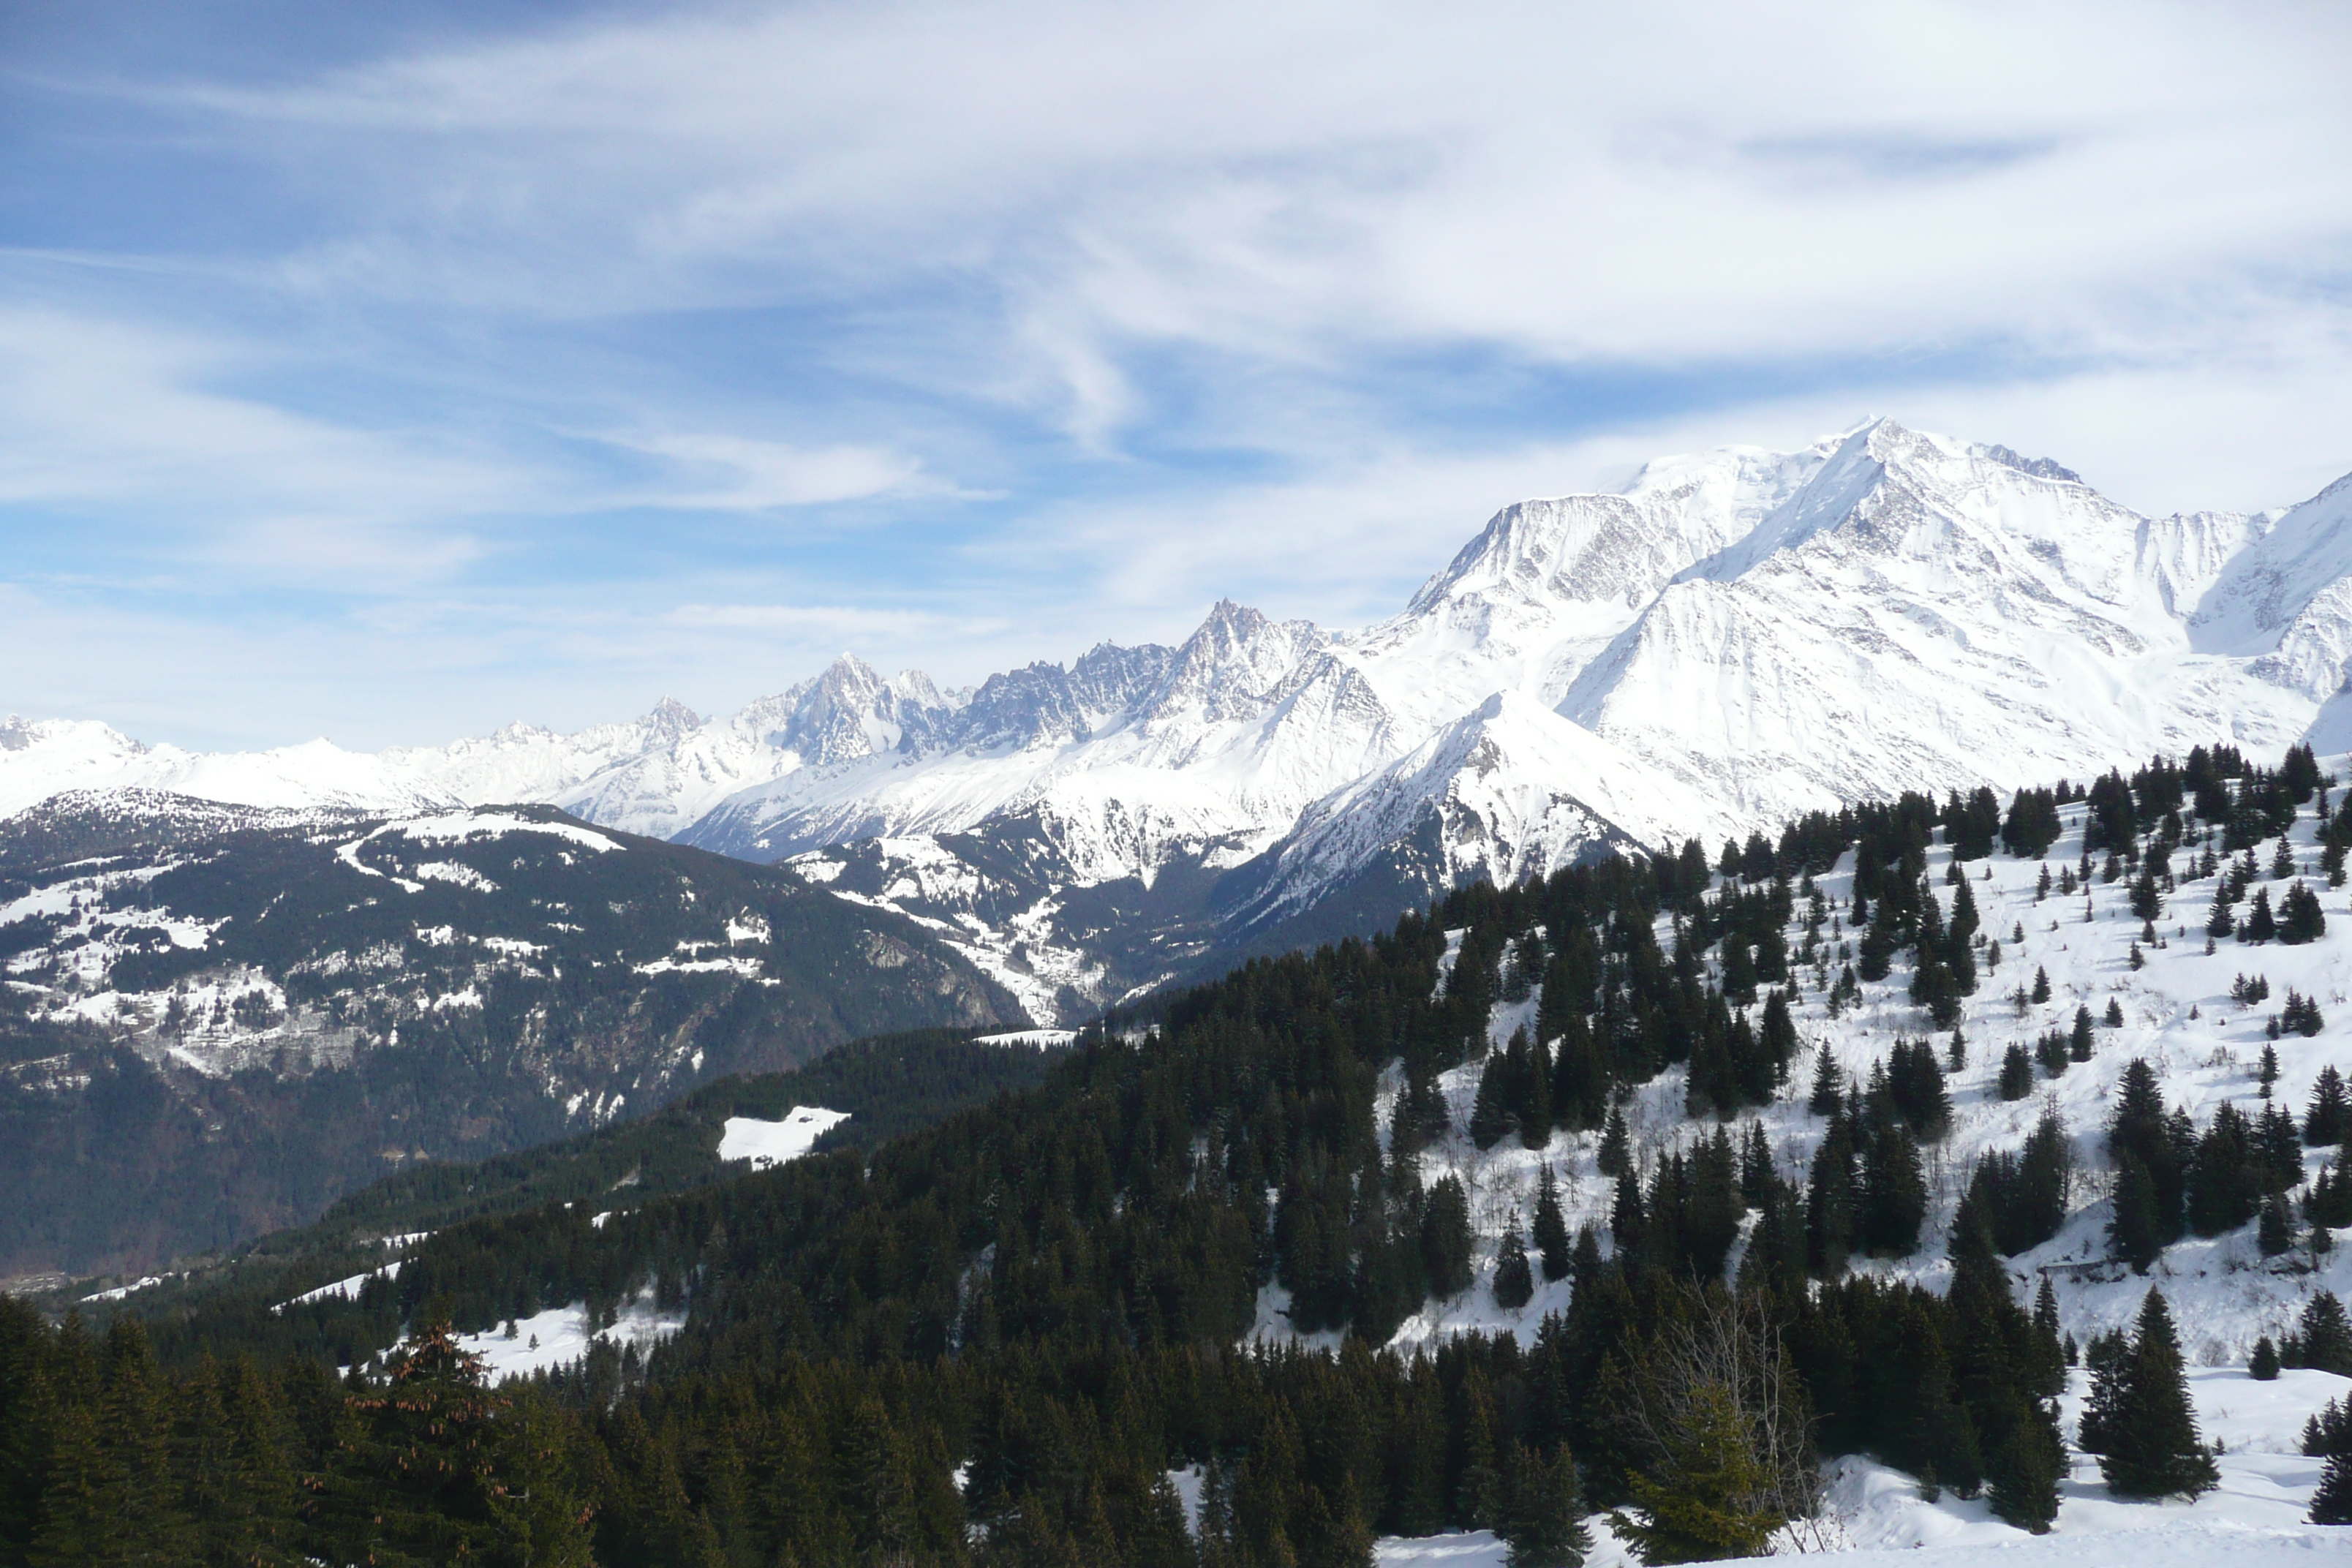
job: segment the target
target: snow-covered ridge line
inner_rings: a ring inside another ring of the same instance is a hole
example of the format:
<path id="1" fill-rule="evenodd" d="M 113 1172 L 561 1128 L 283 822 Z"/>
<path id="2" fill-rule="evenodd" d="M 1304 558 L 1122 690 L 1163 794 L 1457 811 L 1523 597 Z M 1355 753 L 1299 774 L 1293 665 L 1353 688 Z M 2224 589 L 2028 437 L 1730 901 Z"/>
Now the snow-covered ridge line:
<path id="1" fill-rule="evenodd" d="M 1220 602 L 1180 647 L 1096 647 L 1066 665 L 1036 664 L 951 693 L 915 671 L 887 678 L 854 657 L 732 715 L 707 720 L 668 700 L 640 720 L 563 735 L 521 726 L 440 748 L 357 755 L 319 743 L 215 757 L 145 747 L 87 721 L 0 724 L 0 811 L 69 788 L 142 787 L 273 806 L 349 805 L 394 815 L 504 800 L 551 803 L 591 821 L 767 861 L 793 858 L 810 879 L 930 920 L 978 922 L 967 942 L 1006 977 L 1051 971 L 1023 994 L 1062 1024 L 1129 993 L 1144 976 L 1110 960 L 1118 937 L 1078 919 L 1068 893 L 1130 879 L 1148 893 L 1171 867 L 1212 877 L 1255 861 L 1243 925 L 1293 919 L 1381 877 L 1429 887 L 1561 864 L 1612 847 L 1773 827 L 1803 811 L 1915 789 L 2012 788 L 2223 740 L 2268 760 L 2301 738 L 2339 751 L 2352 740 L 2352 483 L 2277 513 L 2142 516 L 2106 500 L 2057 463 L 1873 421 L 1791 454 L 1740 447 L 1654 461 L 1620 492 L 1526 500 L 1503 509 L 1390 621 L 1339 633 Z M 884 845 L 885 874 L 854 889 L 835 856 L 848 844 Z M 960 840 L 994 829 L 985 854 Z"/>

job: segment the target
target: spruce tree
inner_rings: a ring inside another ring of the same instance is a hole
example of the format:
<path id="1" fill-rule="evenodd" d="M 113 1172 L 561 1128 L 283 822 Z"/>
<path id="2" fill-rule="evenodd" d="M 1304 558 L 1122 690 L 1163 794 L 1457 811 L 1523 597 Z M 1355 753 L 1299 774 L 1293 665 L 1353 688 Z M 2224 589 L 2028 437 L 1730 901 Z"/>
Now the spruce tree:
<path id="1" fill-rule="evenodd" d="M 2347 1100 L 2345 1079 L 2337 1066 L 2330 1064 L 2322 1067 L 2315 1082 L 2303 1124 L 2305 1142 L 2315 1146 L 2330 1146 L 2342 1142 L 2347 1130 L 2352 1128 L 2352 1100 Z"/>
<path id="2" fill-rule="evenodd" d="M 1507 1509 L 1499 1533 L 1508 1545 L 1510 1568 L 1580 1568 L 1591 1546 L 1591 1536 L 1583 1522 L 1583 1501 L 1574 1462 L 1564 1446 L 1539 1451 L 1515 1444 L 1507 1479 Z"/>
<path id="3" fill-rule="evenodd" d="M 2100 1456 L 2101 1472 L 2111 1490 L 2126 1497 L 2196 1497 L 2219 1483 L 2212 1455 L 2201 1442 L 2187 1384 L 2183 1359 L 2168 1309 L 2160 1291 L 2151 1289 L 2144 1299 L 2131 1350 L 2121 1373 L 2118 1402 L 2106 1426 L 2106 1451 Z"/>
<path id="4" fill-rule="evenodd" d="M 2147 1170 L 2136 1154 L 2126 1153 L 2121 1159 L 2106 1234 L 2112 1255 L 2130 1265 L 2137 1273 L 2145 1274 L 2159 1254 L 2164 1244 L 2158 1223 L 2154 1185 Z"/>
<path id="5" fill-rule="evenodd" d="M 2352 1456 L 2338 1454 L 2327 1458 L 2307 1517 L 2311 1523 L 2322 1525 L 2352 1525 Z"/>
<path id="6" fill-rule="evenodd" d="M 1619 1178 L 1628 1173 L 1632 1169 L 1630 1134 L 1622 1107 L 1612 1107 L 1608 1114 L 1605 1129 L 1596 1152 L 1596 1165 L 1601 1174 Z"/>
<path id="7" fill-rule="evenodd" d="M 2267 1334 L 2259 1337 L 2251 1356 L 2249 1365 L 2249 1376 L 2255 1381 L 2276 1381 L 2282 1368 L 2276 1346 Z"/>
<path id="8" fill-rule="evenodd" d="M 2280 1256 L 2292 1248 L 2294 1243 L 2294 1227 L 2283 1197 L 2274 1193 L 2263 1202 L 2258 1229 L 2258 1247 L 2264 1257 Z"/>
<path id="9" fill-rule="evenodd" d="M 2059 1501 L 2058 1486 L 2065 1467 L 2063 1441 L 2058 1433 L 2054 1415 L 2037 1402 L 2024 1402 L 2024 1407 L 2012 1418 L 1988 1467 L 1988 1501 L 1997 1518 L 2035 1535 L 2047 1533 L 2056 1520 Z"/>
<path id="10" fill-rule="evenodd" d="M 2340 1299 L 2331 1290 L 2322 1290 L 2306 1303 L 2298 1323 L 2297 1340 L 2301 1347 L 2300 1365 L 2345 1376 L 2352 1376 L 2352 1327 Z"/>
<path id="11" fill-rule="evenodd" d="M 1541 1261 L 1543 1279 L 1552 1282 L 1568 1276 L 1571 1259 L 1571 1239 L 1567 1229 L 1551 1168 L 1547 1163 L 1541 1173 L 1532 1233 Z"/>
<path id="12" fill-rule="evenodd" d="M 1817 1048 L 1817 1064 L 1807 1108 L 1812 1115 L 1833 1116 L 1842 1104 L 1835 1062 L 1825 1042 Z"/>
<path id="13" fill-rule="evenodd" d="M 1527 1305 L 1533 1293 L 1533 1277 L 1526 1245 L 1517 1216 L 1514 1212 L 1502 1242 L 1493 1282 L 1493 1293 L 1497 1305 L 1507 1310 L 1516 1310 Z"/>
<path id="14" fill-rule="evenodd" d="M 1431 1187 L 1423 1212 L 1420 1239 L 1423 1272 L 1431 1295 L 1444 1300 L 1457 1296 L 1469 1286 L 1472 1277 L 1471 1238 L 1467 1194 L 1459 1178 L 1448 1173 Z"/>

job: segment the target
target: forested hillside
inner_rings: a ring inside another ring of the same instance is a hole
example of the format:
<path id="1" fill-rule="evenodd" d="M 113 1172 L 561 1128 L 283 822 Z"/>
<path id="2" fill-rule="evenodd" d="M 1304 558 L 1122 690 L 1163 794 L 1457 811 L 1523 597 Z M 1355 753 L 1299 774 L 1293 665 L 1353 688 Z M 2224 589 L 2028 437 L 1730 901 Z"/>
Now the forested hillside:
<path id="1" fill-rule="evenodd" d="M 0 1273 L 148 1268 L 315 1216 L 340 1195 L 406 1166 L 527 1148 L 655 1107 L 719 1076 L 791 1067 L 851 1038 L 895 1028 L 1024 1023 L 1011 997 L 903 917 L 844 902 L 780 871 L 583 825 L 548 807 L 449 814 L 388 823 L 234 813 L 202 803 L 90 797 L 54 802 L 0 828 Z"/>
<path id="2" fill-rule="evenodd" d="M 1530 1566 L 1573 1561 L 1591 1509 L 1654 1563 L 1741 1554 L 1815 1526 L 1826 1459 L 1864 1453 L 2034 1531 L 2056 1518 L 2070 1448 L 2092 1452 L 2113 1496 L 2191 1495 L 2213 1485 L 2183 1383 L 2183 1338 L 2214 1327 L 2200 1279 L 2228 1274 L 2240 1319 L 2274 1361 L 2352 1372 L 2352 1334 L 2332 1293 L 2347 1104 L 2312 974 L 2341 962 L 2346 818 L 2308 752 L 2273 770 L 2207 751 L 2078 787 L 1870 804 L 1723 848 L 1576 867 L 1515 888 L 1467 887 L 1375 939 L 1265 961 L 1174 999 L 1149 1031 L 1087 1034 L 1043 1083 L 898 1139 L 636 1201 L 562 1202 L 444 1225 L 391 1272 L 303 1302 L 195 1302 L 92 1331 L 10 1319 L 0 1389 L 15 1551 L 89 1551 L 130 1499 L 220 1551 L 448 1555 L 465 1531 L 485 1553 L 528 1561 L 1365 1563 L 1374 1535 L 1495 1527 Z M 599 1325 L 643 1308 L 683 1325 L 655 1349 L 610 1342 L 531 1384 L 483 1393 L 456 1341 L 575 1302 Z M 2280 975 L 2275 1021 L 2247 997 L 2182 1001 L 2218 964 Z M 2070 1361 L 2090 1404 L 2062 1422 Z M 2127 1333 L 2098 1316 L 2127 1294 Z"/>

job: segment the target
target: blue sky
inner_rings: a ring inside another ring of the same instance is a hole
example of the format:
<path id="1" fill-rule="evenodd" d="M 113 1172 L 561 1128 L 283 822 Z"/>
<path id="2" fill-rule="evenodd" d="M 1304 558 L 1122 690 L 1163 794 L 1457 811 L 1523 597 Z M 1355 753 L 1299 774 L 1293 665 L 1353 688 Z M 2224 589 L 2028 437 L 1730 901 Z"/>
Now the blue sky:
<path id="1" fill-rule="evenodd" d="M 2335 5 L 404 5 L 26 3 L 0 18 L 0 710 L 102 718 L 140 737 L 200 746 L 429 743 L 519 718 L 567 727 L 641 711 L 666 692 L 713 711 L 790 683 L 843 648 L 953 682 L 1111 639 L 1180 638 L 1220 595 L 1341 626 L 1388 614 L 1500 504 L 1602 483 L 1648 455 L 1733 442 L 1794 447 L 1873 413 L 2056 458 L 2142 510 L 2285 505 L 2352 468 L 2352 15 Z"/>

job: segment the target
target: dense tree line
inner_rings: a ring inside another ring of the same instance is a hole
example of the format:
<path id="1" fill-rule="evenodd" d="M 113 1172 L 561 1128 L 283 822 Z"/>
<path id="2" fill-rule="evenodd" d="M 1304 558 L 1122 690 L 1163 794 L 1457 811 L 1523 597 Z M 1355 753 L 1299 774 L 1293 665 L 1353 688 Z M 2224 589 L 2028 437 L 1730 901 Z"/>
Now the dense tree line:
<path id="1" fill-rule="evenodd" d="M 1724 849 L 1580 865 L 1516 888 L 1467 887 L 1378 936 L 1251 964 L 1171 1000 L 1149 1030 L 1088 1033 L 1036 1083 L 900 1137 L 722 1182 L 460 1216 L 354 1297 L 285 1306 L 260 1283 L 89 1335 L 13 1310 L 0 1333 L 0 1554 L 47 1562 L 135 1498 L 186 1561 L 449 1553 L 424 1521 L 445 1514 L 478 1534 L 480 1561 L 814 1564 L 853 1561 L 1363 1565 L 1375 1533 L 1496 1527 L 1526 1568 L 1573 1561 L 1584 1510 L 1614 1507 L 1655 1561 L 1750 1552 L 1804 1510 L 1819 1457 L 1874 1452 L 2032 1530 L 2049 1526 L 2064 1463 L 2054 1404 L 2066 1365 L 2053 1303 L 2019 1304 L 2000 1257 L 2045 1240 L 2066 1211 L 2072 1157 L 2054 1120 L 1972 1172 L 1951 1234 L 1945 1294 L 1850 1271 L 1852 1258 L 1916 1252 L 1928 1206 L 1921 1151 L 1949 1127 L 1945 1068 L 1928 1039 L 1904 1039 L 1853 1078 L 1819 1053 L 1808 1098 L 1823 1132 L 1801 1186 L 1742 1111 L 1788 1095 L 1800 1044 L 1788 1002 L 1833 914 L 1811 879 L 1853 853 L 1855 887 L 1842 919 L 1873 982 L 1904 961 L 1930 1020 L 1976 984 L 1977 911 L 1965 877 L 1937 887 L 1925 869 L 1934 835 L 1981 855 L 2010 827 L 1982 795 L 1867 804 Z M 2277 1106 L 2190 1125 L 2140 1063 L 2126 1073 L 2107 1142 L 2119 1173 L 2116 1247 L 2137 1261 L 2189 1229 L 2237 1224 L 2293 1187 L 2304 1142 L 2347 1121 L 2340 1078 L 2297 1121 Z M 1559 1128 L 1593 1131 L 1615 1192 L 1608 1226 L 1571 1230 L 1549 1179 L 1507 1223 L 1491 1288 L 1508 1305 L 1568 1282 L 1534 1342 L 1470 1334 L 1418 1355 L 1381 1349 L 1411 1313 L 1473 1289 L 1481 1261 L 1466 1186 L 1421 1158 L 1435 1139 L 1543 1148 Z M 599 1325 L 643 1293 L 688 1326 L 648 1358 L 606 1346 L 532 1388 L 485 1392 L 450 1339 L 578 1300 Z M 2147 862 L 2216 759 L 2052 793 L 2087 801 L 2108 852 Z M 1682 1065 L 1694 1126 L 1671 1145 L 1633 1146 L 1622 1092 Z M 2263 775 L 2239 763 L 2222 776 L 2228 819 L 2296 788 L 2294 765 Z M 2130 1390 L 2161 1407 L 2165 1332 L 2143 1321 Z M 1238 1348 L 1272 1308 L 1337 1350 Z M 2194 1427 L 2141 1456 L 2167 1477 L 2193 1471 Z M 1475 1062 L 1479 1088 L 1459 1127 L 1440 1079 Z M 1494 1037 L 1496 1004 L 1528 1004 L 1525 1027 Z M 1170 1473 L 1196 1489 L 1197 1529 Z M 465 1198 L 422 1183 L 418 1205 Z M 2321 1331 L 2293 1353 L 2332 1353 Z"/>

